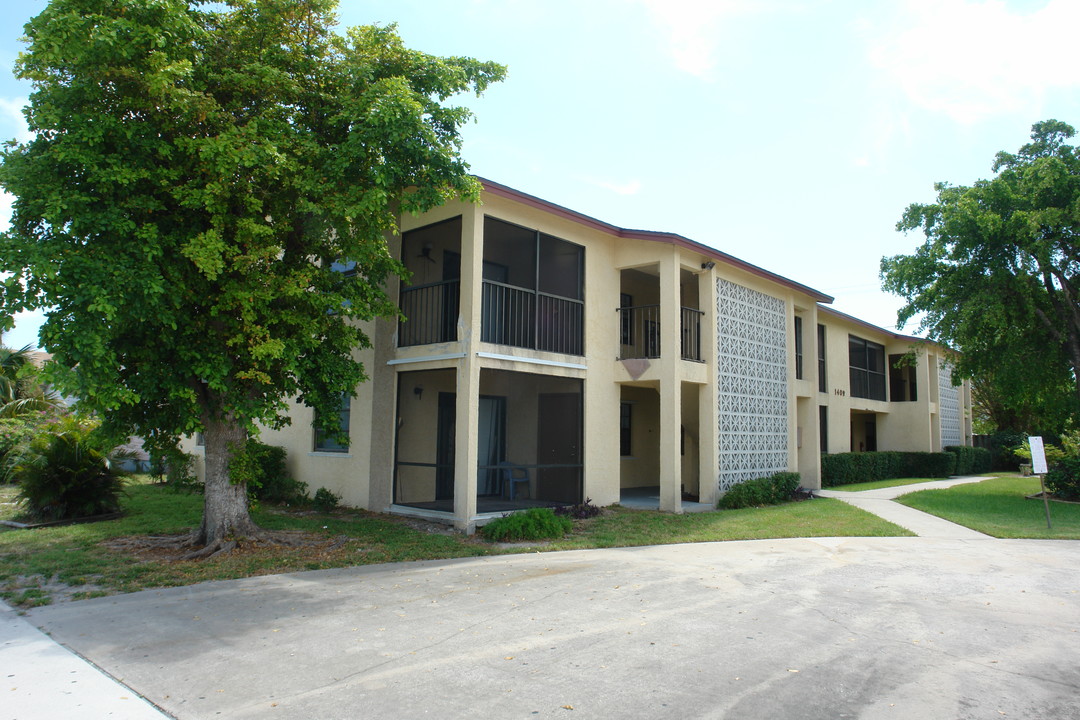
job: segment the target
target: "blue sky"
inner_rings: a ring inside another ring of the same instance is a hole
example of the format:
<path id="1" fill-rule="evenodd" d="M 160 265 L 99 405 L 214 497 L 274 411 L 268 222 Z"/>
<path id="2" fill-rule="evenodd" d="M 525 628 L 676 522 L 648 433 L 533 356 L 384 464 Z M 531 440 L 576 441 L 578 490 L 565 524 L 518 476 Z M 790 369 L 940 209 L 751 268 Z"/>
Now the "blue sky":
<path id="1" fill-rule="evenodd" d="M 922 236 L 897 234 L 894 227 L 908 203 L 931 201 L 936 180 L 964 184 L 989 175 L 994 153 L 1023 145 L 1033 123 L 1049 117 L 1080 124 L 1080 46 L 1074 35 L 1080 23 L 1080 2 L 1065 0 L 344 0 L 340 8 L 341 26 L 396 22 L 408 46 L 441 55 L 467 55 L 508 65 L 509 77 L 480 97 L 462 100 L 476 111 L 476 122 L 464 128 L 464 155 L 475 173 L 622 227 L 677 232 L 837 297 L 833 307 L 884 327 L 893 327 L 900 300 L 879 291 L 878 264 L 881 256 L 914 251 Z M 0 24 L 0 66 L 10 68 L 20 48 L 22 25 L 45 5 L 37 0 L 7 0 Z M 0 138 L 26 136 L 19 112 L 31 88 L 0 71 Z M 4 343 L 16 346 L 36 342 L 36 322 L 25 317 Z M 0 225 L 7 225 L 11 198 L 0 199 Z"/>

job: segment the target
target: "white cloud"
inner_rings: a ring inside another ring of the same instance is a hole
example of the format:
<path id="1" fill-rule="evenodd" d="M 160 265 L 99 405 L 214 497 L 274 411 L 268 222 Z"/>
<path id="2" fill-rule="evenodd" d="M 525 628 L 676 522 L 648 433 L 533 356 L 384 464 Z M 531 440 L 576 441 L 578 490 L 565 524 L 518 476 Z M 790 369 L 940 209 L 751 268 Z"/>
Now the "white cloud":
<path id="1" fill-rule="evenodd" d="M 717 51 L 721 38 L 721 24 L 724 19 L 757 11 L 758 7 L 749 0 L 640 0 L 654 23 L 664 30 L 674 64 L 680 70 L 699 77 L 707 77 L 715 67 Z"/>
<path id="2" fill-rule="evenodd" d="M 1080 4 L 1074 0 L 1050 0 L 1036 11 L 1022 12 L 1010 8 L 1001 0 L 907 0 L 883 33 L 865 32 L 871 62 L 897 82 L 909 101 L 922 108 L 946 114 L 959 123 L 970 124 L 991 116 L 1021 112 L 1026 116 L 1037 115 L 1045 94 L 1052 89 L 1080 87 L 1080 44 L 1076 40 L 1076 29 L 1080 24 Z M 870 30 L 863 24 L 858 31 Z"/>
<path id="3" fill-rule="evenodd" d="M 25 118 L 22 113 L 23 108 L 30 103 L 27 97 L 17 97 L 15 98 L 0 98 L 0 127 L 11 127 L 15 128 L 14 138 L 20 142 L 27 142 L 33 138 L 33 134 L 28 129 Z M 9 131 L 4 133 L 4 139 L 9 139 L 12 135 Z"/>

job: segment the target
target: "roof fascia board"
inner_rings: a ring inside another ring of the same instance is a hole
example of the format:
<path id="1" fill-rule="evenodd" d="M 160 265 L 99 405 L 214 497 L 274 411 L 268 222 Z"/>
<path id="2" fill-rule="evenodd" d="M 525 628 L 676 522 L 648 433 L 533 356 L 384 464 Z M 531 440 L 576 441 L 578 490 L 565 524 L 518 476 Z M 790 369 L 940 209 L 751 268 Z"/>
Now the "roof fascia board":
<path id="1" fill-rule="evenodd" d="M 832 315 L 855 324 L 888 336 L 893 339 L 898 340 L 924 344 L 933 344 L 943 348 L 946 347 L 932 340 L 903 334 L 877 326 L 865 321 L 832 308 L 819 305 L 819 312 Z"/>
<path id="2" fill-rule="evenodd" d="M 787 278 L 768 271 L 724 252 L 670 232 L 639 230 L 622 228 L 481 177 L 476 177 L 482 184 L 485 192 L 522 204 L 619 238 L 636 239 L 667 243 L 696 252 L 807 295 L 818 303 L 832 303 L 834 298 L 819 291 Z"/>

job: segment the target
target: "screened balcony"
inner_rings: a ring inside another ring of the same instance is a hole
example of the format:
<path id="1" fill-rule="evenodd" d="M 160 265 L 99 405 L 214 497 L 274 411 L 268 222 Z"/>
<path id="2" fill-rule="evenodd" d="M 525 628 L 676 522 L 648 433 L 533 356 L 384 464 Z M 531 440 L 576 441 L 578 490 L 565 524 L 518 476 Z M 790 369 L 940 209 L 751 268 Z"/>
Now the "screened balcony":
<path id="1" fill-rule="evenodd" d="M 485 217 L 482 304 L 482 341 L 497 344 L 572 355 L 583 355 L 584 317 L 584 248 L 561 239 L 490 217 Z"/>
<path id="2" fill-rule="evenodd" d="M 405 319 L 399 323 L 398 347 L 448 342 L 457 340 L 457 326 L 460 304 L 460 277 L 461 217 L 448 220 L 404 233 L 402 240 L 402 262 L 411 274 L 410 280 L 401 286 L 399 306 Z"/>

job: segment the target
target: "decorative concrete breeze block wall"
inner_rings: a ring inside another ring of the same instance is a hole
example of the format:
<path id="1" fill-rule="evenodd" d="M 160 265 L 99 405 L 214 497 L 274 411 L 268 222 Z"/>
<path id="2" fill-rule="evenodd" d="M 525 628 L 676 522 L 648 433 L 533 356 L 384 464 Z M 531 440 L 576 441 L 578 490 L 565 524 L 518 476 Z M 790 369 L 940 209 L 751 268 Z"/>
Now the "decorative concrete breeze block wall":
<path id="1" fill-rule="evenodd" d="M 718 404 L 719 488 L 723 493 L 737 483 L 786 470 L 788 463 L 788 392 L 786 340 L 786 306 L 785 301 L 723 279 L 717 279 Z"/>

